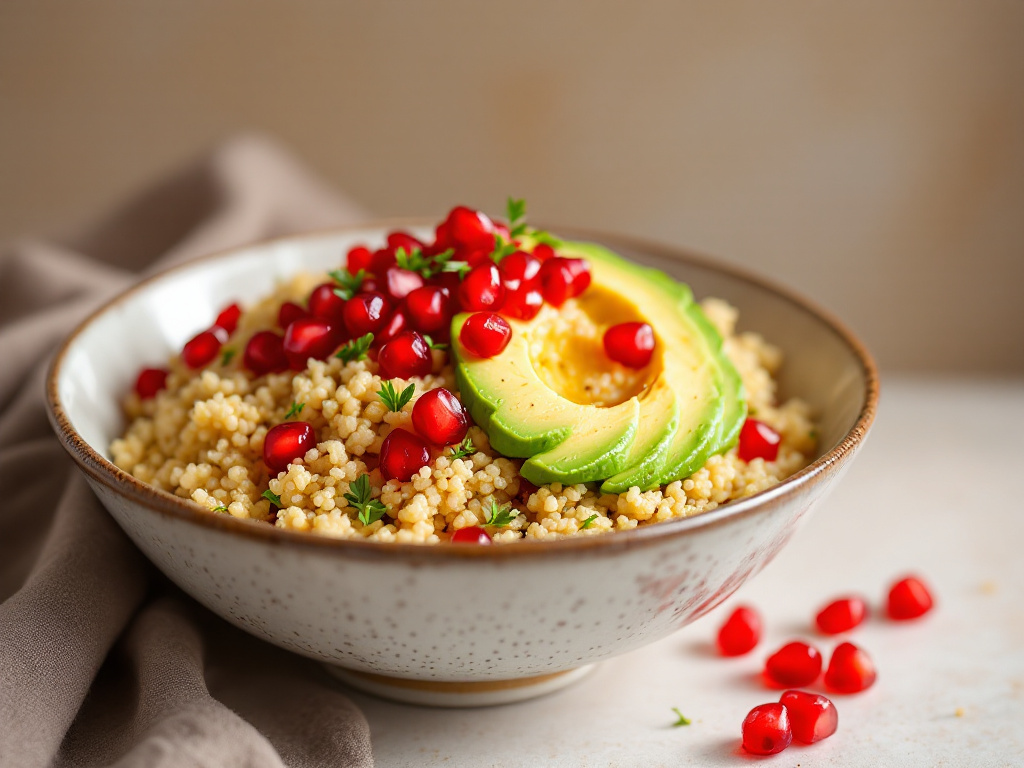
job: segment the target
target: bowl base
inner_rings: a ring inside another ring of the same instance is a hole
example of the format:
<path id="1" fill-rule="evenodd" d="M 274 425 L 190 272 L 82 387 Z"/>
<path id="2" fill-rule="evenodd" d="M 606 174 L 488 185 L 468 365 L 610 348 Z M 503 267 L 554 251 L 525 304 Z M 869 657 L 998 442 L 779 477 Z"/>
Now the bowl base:
<path id="1" fill-rule="evenodd" d="M 501 680 L 459 681 L 447 681 L 401 678 L 354 670 L 331 664 L 324 664 L 328 671 L 347 684 L 363 692 L 402 703 L 447 708 L 492 706 L 523 701 L 557 691 L 581 679 L 591 672 L 595 665 L 589 665 L 566 671 L 536 676 Z"/>

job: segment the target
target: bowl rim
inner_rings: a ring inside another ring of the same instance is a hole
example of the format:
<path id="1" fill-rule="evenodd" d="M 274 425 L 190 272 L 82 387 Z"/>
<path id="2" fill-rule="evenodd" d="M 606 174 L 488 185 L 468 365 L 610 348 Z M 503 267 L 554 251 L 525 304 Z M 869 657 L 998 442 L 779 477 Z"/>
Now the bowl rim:
<path id="1" fill-rule="evenodd" d="M 47 415 L 62 445 L 85 473 L 97 482 L 155 512 L 202 528 L 229 532 L 274 545 L 332 551 L 363 558 L 497 559 L 607 552 L 655 544 L 705 528 L 723 525 L 783 504 L 849 459 L 863 442 L 875 418 L 881 385 L 876 364 L 863 343 L 834 315 L 794 291 L 747 269 L 678 247 L 638 237 L 588 228 L 552 227 L 547 231 L 645 253 L 722 274 L 780 297 L 823 325 L 854 354 L 864 377 L 863 402 L 854 424 L 835 446 L 800 471 L 764 491 L 695 516 L 670 520 L 604 535 L 559 538 L 553 541 L 529 540 L 489 547 L 469 546 L 447 542 L 432 544 L 369 541 L 351 538 L 343 539 L 281 529 L 260 521 L 244 520 L 203 510 L 198 504 L 148 485 L 118 467 L 89 445 L 73 426 L 59 395 L 58 383 L 69 351 L 91 323 L 138 292 L 168 277 L 244 251 L 289 242 L 326 238 L 355 231 L 429 226 L 434 222 L 425 218 L 384 218 L 338 227 L 264 239 L 214 252 L 148 275 L 106 301 L 75 326 L 54 354 L 46 378 Z"/>

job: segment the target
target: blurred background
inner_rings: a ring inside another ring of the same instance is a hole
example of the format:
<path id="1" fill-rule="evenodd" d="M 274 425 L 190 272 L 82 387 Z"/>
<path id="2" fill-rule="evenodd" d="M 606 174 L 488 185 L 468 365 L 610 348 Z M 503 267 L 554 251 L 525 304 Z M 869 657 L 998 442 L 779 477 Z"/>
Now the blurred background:
<path id="1" fill-rule="evenodd" d="M 500 214 L 507 194 L 527 198 L 532 221 L 614 230 L 676 244 L 750 267 L 809 295 L 839 315 L 864 337 L 885 368 L 1019 373 L 1024 370 L 1024 4 L 1019 0 L 865 0 L 844 4 L 789 0 L 633 2 L 315 2 L 199 0 L 65 2 L 5 0 L 0 4 L 0 239 L 48 234 L 100 216 L 143 187 L 237 132 L 256 130 L 273 136 L 316 172 L 377 215 L 440 214 L 459 202 Z"/>

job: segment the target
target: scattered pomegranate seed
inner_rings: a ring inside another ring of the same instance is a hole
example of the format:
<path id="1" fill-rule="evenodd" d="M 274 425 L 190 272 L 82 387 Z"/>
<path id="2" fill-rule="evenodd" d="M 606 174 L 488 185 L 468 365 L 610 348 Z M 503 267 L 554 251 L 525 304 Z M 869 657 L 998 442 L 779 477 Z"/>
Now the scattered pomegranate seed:
<path id="1" fill-rule="evenodd" d="M 767 658 L 765 666 L 765 675 L 770 682 L 781 687 L 801 687 L 813 683 L 821 673 L 823 662 L 821 653 L 814 647 L 799 641 L 794 641 L 785 645 Z"/>
<path id="2" fill-rule="evenodd" d="M 887 612 L 890 618 L 896 620 L 907 620 L 917 618 L 930 611 L 933 606 L 933 599 L 928 589 L 920 579 L 912 576 L 908 576 L 896 582 L 890 589 L 887 602 Z"/>
<path id="3" fill-rule="evenodd" d="M 417 249 L 424 250 L 425 244 L 413 236 L 405 232 L 399 231 L 394 231 L 387 235 L 387 241 L 389 248 L 396 252 L 400 248 L 405 250 L 407 254 L 410 254 Z"/>
<path id="4" fill-rule="evenodd" d="M 781 436 L 776 430 L 764 423 L 755 419 L 747 418 L 741 430 L 738 446 L 738 457 L 744 461 L 749 462 L 757 458 L 763 459 L 767 462 L 774 462 L 777 458 Z"/>
<path id="5" fill-rule="evenodd" d="M 453 533 L 450 540 L 452 543 L 473 544 L 479 544 L 483 545 L 491 543 L 491 539 L 485 529 L 481 527 L 473 526 L 460 529 Z"/>
<path id="6" fill-rule="evenodd" d="M 497 267 L 492 263 L 487 263 L 474 268 L 467 274 L 459 287 L 458 293 L 461 305 L 467 311 L 491 310 L 498 310 L 505 299 L 505 289 L 502 284 L 501 275 Z"/>
<path id="7" fill-rule="evenodd" d="M 402 428 L 395 428 L 383 441 L 380 452 L 380 469 L 385 480 L 396 479 L 406 482 L 423 467 L 429 464 L 430 457 L 427 445 L 420 437 Z"/>
<path id="8" fill-rule="evenodd" d="M 431 373 L 433 366 L 433 358 L 430 349 L 422 335 L 415 331 L 404 331 L 382 347 L 378 355 L 378 362 L 381 377 L 408 379 L 414 376 L 422 377 Z"/>
<path id="9" fill-rule="evenodd" d="M 258 376 L 273 372 L 281 372 L 288 369 L 289 361 L 285 353 L 282 336 L 270 331 L 260 331 L 253 335 L 245 347 L 243 358 L 243 363 L 246 368 Z"/>
<path id="10" fill-rule="evenodd" d="M 411 291 L 405 298 L 405 305 L 412 323 L 416 329 L 426 333 L 432 333 L 448 326 L 452 318 L 450 293 L 448 288 L 437 286 L 425 286 Z"/>
<path id="11" fill-rule="evenodd" d="M 324 283 L 314 288 L 309 297 L 308 306 L 309 313 L 316 317 L 324 319 L 336 324 L 343 324 L 343 314 L 346 301 L 335 293 L 335 283 Z"/>
<path id="12" fill-rule="evenodd" d="M 748 714 L 742 724 L 742 744 L 744 749 L 752 754 L 763 755 L 775 754 L 787 748 L 792 743 L 793 735 L 788 712 L 782 703 L 769 703 L 754 707 Z"/>
<path id="13" fill-rule="evenodd" d="M 501 309 L 501 313 L 512 317 L 524 320 L 531 320 L 538 314 L 543 305 L 543 297 L 539 290 L 530 284 L 525 284 L 514 290 L 507 291 L 505 301 Z"/>
<path id="14" fill-rule="evenodd" d="M 326 359 L 336 348 L 340 342 L 340 334 L 338 329 L 328 321 L 320 318 L 304 317 L 293 321 L 286 329 L 283 341 L 283 347 L 291 367 L 296 370 L 305 369 L 309 358 Z"/>
<path id="15" fill-rule="evenodd" d="M 168 371 L 164 369 L 150 368 L 146 368 L 141 371 L 138 376 L 134 388 L 140 399 L 151 399 L 161 390 L 165 388 Z"/>
<path id="16" fill-rule="evenodd" d="M 278 325 L 283 329 L 287 328 L 291 323 L 300 318 L 308 316 L 307 311 L 297 304 L 292 302 L 284 302 L 279 309 L 278 318 Z"/>
<path id="17" fill-rule="evenodd" d="M 798 741 L 808 744 L 814 743 L 830 736 L 836 732 L 838 725 L 838 713 L 833 703 L 823 695 L 790 689 L 780 696 L 780 703 L 786 707 L 789 715 L 793 737 Z"/>
<path id="18" fill-rule="evenodd" d="M 396 302 L 406 297 L 410 292 L 423 286 L 425 279 L 418 273 L 395 266 L 388 269 L 384 277 L 384 284 L 386 292 Z"/>
<path id="19" fill-rule="evenodd" d="M 302 457 L 311 449 L 316 447 L 316 437 L 310 424 L 300 421 L 279 424 L 269 430 L 265 437 L 263 454 L 265 463 L 272 472 L 277 474 L 286 470 L 289 464 Z"/>
<path id="20" fill-rule="evenodd" d="M 449 214 L 446 220 L 447 234 L 455 245 L 461 246 L 470 251 L 493 251 L 495 243 L 494 225 L 490 218 L 481 212 L 475 211 L 464 206 L 456 206 Z"/>
<path id="21" fill-rule="evenodd" d="M 234 332 L 241 314 L 241 309 L 238 304 L 234 303 L 224 309 L 217 317 L 214 324 L 215 325 L 225 330 L 229 336 Z"/>
<path id="22" fill-rule="evenodd" d="M 209 329 L 201 332 L 188 341 L 183 348 L 181 357 L 183 361 L 189 368 L 196 369 L 201 368 L 213 361 L 218 355 L 222 345 L 228 338 L 227 332 L 219 326 L 214 326 Z"/>
<path id="23" fill-rule="evenodd" d="M 437 388 L 424 393 L 413 406 L 412 420 L 417 432 L 428 441 L 437 446 L 459 444 L 465 437 L 469 427 L 467 414 L 459 399 L 446 388 Z"/>
<path id="24" fill-rule="evenodd" d="M 833 691 L 846 694 L 859 692 L 868 688 L 875 682 L 877 675 L 873 661 L 863 650 L 851 643 L 845 642 L 837 646 L 834 650 L 824 677 L 825 686 Z"/>
<path id="25" fill-rule="evenodd" d="M 651 359 L 655 345 L 655 339 L 653 330 L 649 324 L 642 322 L 627 322 L 612 326 L 604 334 L 603 343 L 606 354 L 612 360 L 630 368 L 639 369 L 648 365 Z"/>
<path id="26" fill-rule="evenodd" d="M 410 321 L 408 313 L 406 309 L 400 308 L 393 312 L 385 325 L 374 337 L 373 344 L 379 348 L 410 328 Z"/>
<path id="27" fill-rule="evenodd" d="M 544 261 L 539 272 L 539 276 L 545 301 L 559 308 L 567 299 L 580 295 L 589 285 L 591 279 L 589 267 L 584 260 L 559 257 L 555 256 Z"/>
<path id="28" fill-rule="evenodd" d="M 818 628 L 822 633 L 831 635 L 849 631 L 862 623 L 867 614 L 867 607 L 864 600 L 855 596 L 851 596 L 834 600 L 824 607 L 816 616 L 816 623 Z"/>
<path id="29" fill-rule="evenodd" d="M 722 656 L 737 656 L 747 653 L 755 647 L 760 640 L 762 631 L 762 622 L 760 616 L 752 607 L 742 606 L 736 608 L 726 621 L 721 627 L 717 636 L 717 645 Z"/>
<path id="30" fill-rule="evenodd" d="M 511 337 L 511 328 L 506 320 L 498 315 L 491 313 L 478 312 L 469 316 L 464 323 L 460 331 L 459 340 L 467 350 L 478 357 L 487 358 L 493 357 L 503 351 L 508 344 Z"/>
<path id="31" fill-rule="evenodd" d="M 541 260 L 523 251 L 517 251 L 500 260 L 499 268 L 505 288 L 510 291 L 518 290 L 524 283 L 529 283 L 537 277 L 541 267 Z"/>
<path id="32" fill-rule="evenodd" d="M 390 308 L 387 300 L 383 294 L 375 292 L 358 294 L 346 303 L 344 313 L 345 324 L 349 333 L 353 337 L 360 337 L 368 333 L 377 333 L 386 325 Z"/>
<path id="33" fill-rule="evenodd" d="M 354 275 L 360 270 L 369 270 L 373 254 L 368 248 L 361 246 L 357 246 L 348 251 L 346 265 L 349 273 Z"/>

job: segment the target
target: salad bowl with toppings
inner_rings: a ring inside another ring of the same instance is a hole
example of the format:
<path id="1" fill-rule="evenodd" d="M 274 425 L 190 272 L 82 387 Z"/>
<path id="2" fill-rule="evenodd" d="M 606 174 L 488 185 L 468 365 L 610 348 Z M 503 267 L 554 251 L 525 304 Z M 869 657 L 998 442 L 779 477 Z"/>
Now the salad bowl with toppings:
<path id="1" fill-rule="evenodd" d="M 115 519 L 161 570 L 210 609 L 260 637 L 323 662 L 355 686 L 404 701 L 456 706 L 497 703 L 536 696 L 577 679 L 592 663 L 653 641 L 709 611 L 772 558 L 861 445 L 873 418 L 878 380 L 869 354 L 840 324 L 784 290 L 697 257 L 619 238 L 556 235 L 527 226 L 521 201 L 510 200 L 505 223 L 460 205 L 435 227 L 374 225 L 265 243 L 200 260 L 142 282 L 87 319 L 58 352 L 48 382 L 52 421 L 63 442 Z"/>

